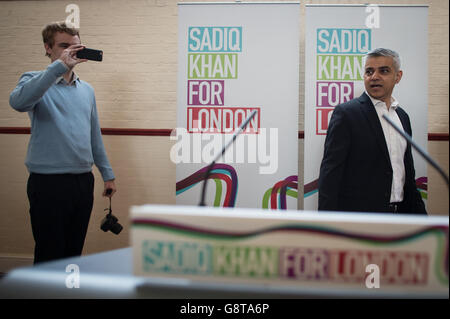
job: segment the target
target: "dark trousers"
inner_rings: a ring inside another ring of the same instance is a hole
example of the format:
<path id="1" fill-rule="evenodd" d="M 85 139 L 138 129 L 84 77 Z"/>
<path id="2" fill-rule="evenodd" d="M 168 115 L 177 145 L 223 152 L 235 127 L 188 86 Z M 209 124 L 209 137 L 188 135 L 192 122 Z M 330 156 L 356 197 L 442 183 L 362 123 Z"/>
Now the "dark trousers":
<path id="1" fill-rule="evenodd" d="M 35 248 L 34 263 L 81 255 L 87 231 L 93 204 L 94 175 L 90 172 L 82 174 L 41 174 L 31 173 L 28 180 L 27 190 L 30 206 L 30 212 L 32 231 L 35 242 Z"/>

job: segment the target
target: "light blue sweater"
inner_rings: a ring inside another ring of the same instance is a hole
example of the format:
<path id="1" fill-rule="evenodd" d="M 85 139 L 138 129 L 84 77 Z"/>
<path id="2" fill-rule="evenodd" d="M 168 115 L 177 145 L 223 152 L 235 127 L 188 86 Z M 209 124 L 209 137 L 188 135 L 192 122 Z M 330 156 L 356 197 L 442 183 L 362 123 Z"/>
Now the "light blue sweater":
<path id="1" fill-rule="evenodd" d="M 68 68 L 63 62 L 56 60 L 43 71 L 26 72 L 21 77 L 17 86 L 10 95 L 10 105 L 19 112 L 28 112 L 31 122 L 31 136 L 25 163 L 29 172 L 45 174 L 61 174 L 65 173 L 76 174 L 90 172 L 94 163 L 98 168 L 104 181 L 111 180 L 115 178 L 104 148 L 97 112 L 94 90 L 88 83 L 77 79 L 73 85 L 66 85 L 63 81 L 56 83 L 57 79 L 67 72 Z"/>

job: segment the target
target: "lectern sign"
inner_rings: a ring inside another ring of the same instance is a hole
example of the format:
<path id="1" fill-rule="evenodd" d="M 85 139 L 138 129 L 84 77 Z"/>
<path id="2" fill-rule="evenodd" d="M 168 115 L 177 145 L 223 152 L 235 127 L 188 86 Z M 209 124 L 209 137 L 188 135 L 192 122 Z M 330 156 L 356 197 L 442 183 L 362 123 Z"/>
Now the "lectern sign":
<path id="1" fill-rule="evenodd" d="M 338 291 L 343 294 L 357 292 L 367 296 L 448 296 L 448 218 L 420 216 L 395 216 L 384 214 L 339 214 L 302 212 L 278 214 L 247 209 L 205 208 L 182 206 L 162 206 L 149 205 L 132 208 L 132 235 L 134 274 L 142 276 L 182 277 L 201 281 L 260 284 L 282 287 L 296 287 L 306 293 L 308 289 L 328 291 Z"/>

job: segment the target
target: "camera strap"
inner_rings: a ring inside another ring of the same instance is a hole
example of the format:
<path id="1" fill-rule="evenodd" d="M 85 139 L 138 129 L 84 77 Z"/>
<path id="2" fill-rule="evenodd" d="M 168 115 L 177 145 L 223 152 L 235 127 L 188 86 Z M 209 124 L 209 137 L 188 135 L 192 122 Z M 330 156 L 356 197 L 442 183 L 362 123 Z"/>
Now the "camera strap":
<path id="1" fill-rule="evenodd" d="M 109 197 L 109 208 L 105 208 L 104 211 L 108 211 L 109 216 L 110 215 L 112 214 L 112 210 L 111 197 Z"/>

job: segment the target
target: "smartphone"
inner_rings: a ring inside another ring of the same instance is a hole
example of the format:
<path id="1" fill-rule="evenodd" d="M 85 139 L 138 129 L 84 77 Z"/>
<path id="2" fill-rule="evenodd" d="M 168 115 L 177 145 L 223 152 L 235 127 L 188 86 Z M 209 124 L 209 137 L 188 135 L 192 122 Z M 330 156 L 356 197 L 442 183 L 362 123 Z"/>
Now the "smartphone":
<path id="1" fill-rule="evenodd" d="M 103 51 L 93 49 L 85 48 L 77 52 L 76 56 L 80 59 L 86 59 L 94 61 L 102 61 L 103 55 Z"/>

